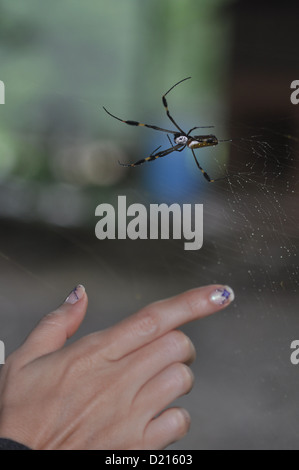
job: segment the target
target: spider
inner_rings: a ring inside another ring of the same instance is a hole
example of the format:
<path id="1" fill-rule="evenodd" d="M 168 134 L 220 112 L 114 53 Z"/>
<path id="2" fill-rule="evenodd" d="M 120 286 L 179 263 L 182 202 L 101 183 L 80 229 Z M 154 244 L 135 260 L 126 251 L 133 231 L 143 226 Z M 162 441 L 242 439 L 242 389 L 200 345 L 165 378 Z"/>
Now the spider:
<path id="1" fill-rule="evenodd" d="M 123 163 L 119 162 L 120 165 L 124 167 L 134 167 L 142 164 L 146 162 L 155 160 L 176 151 L 181 152 L 187 147 L 191 150 L 197 166 L 207 181 L 211 183 L 228 178 L 228 176 L 215 179 L 211 179 L 209 175 L 204 170 L 200 165 L 195 154 L 194 149 L 211 146 L 215 146 L 220 142 L 232 141 L 230 140 L 218 140 L 216 136 L 212 134 L 204 135 L 198 135 L 192 136 L 191 134 L 195 129 L 204 128 L 210 128 L 215 126 L 197 126 L 192 128 L 186 133 L 176 122 L 170 114 L 166 98 L 166 95 L 178 85 L 186 80 L 190 79 L 192 77 L 187 77 L 174 84 L 162 97 L 162 102 L 167 115 L 170 120 L 178 130 L 169 130 L 159 127 L 135 121 L 121 119 L 110 112 L 104 107 L 103 108 L 107 114 L 116 119 L 131 126 L 142 126 L 167 133 L 167 134 L 171 147 L 167 149 L 158 152 L 161 146 L 155 149 L 149 156 L 134 163 Z M 174 146 L 172 142 L 168 134 L 173 134 Z"/>

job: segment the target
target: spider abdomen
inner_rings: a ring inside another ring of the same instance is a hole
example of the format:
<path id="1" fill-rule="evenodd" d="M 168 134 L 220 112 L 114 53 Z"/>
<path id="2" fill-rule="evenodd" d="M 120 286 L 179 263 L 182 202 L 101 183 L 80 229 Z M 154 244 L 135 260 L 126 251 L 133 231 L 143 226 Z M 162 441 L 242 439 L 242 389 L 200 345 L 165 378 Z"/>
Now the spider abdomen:
<path id="1" fill-rule="evenodd" d="M 218 144 L 218 140 L 216 136 L 212 135 L 200 135 L 202 136 L 197 136 L 191 137 L 188 139 L 187 146 L 191 149 L 201 148 L 203 147 L 210 146 L 214 146 Z"/>

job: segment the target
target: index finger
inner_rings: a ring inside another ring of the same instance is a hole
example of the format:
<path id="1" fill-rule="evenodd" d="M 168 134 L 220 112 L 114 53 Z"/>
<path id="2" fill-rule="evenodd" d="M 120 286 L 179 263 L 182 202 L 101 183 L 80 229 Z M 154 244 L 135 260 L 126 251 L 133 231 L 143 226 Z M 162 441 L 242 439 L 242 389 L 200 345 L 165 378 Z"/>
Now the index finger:
<path id="1" fill-rule="evenodd" d="M 186 323 L 206 316 L 215 313 L 231 303 L 234 299 L 234 295 L 233 291 L 230 287 L 221 285 L 211 285 L 193 289 L 171 298 L 150 304 L 131 316 L 125 319 L 116 325 L 106 330 L 101 335 L 101 341 L 105 343 L 104 347 L 106 352 L 106 357 L 112 360 L 117 360 L 174 329 Z"/>

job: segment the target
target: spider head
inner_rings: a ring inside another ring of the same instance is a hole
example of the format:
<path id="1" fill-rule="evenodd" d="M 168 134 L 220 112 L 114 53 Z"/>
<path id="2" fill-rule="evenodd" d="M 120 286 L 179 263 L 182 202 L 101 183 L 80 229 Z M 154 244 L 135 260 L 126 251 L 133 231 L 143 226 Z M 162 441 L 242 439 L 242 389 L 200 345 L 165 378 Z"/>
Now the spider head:
<path id="1" fill-rule="evenodd" d="M 186 145 L 188 140 L 188 138 L 187 136 L 183 134 L 178 133 L 174 135 L 174 140 L 175 144 Z"/>

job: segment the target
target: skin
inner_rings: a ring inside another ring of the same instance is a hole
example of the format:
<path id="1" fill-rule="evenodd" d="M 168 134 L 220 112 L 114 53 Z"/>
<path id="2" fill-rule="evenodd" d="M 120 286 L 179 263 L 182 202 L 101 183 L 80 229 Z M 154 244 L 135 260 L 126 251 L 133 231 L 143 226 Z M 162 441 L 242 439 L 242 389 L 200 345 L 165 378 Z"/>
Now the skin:
<path id="1" fill-rule="evenodd" d="M 88 302 L 84 288 L 80 285 L 58 309 L 45 316 L 31 333 L 20 348 L 8 357 L 0 375 L 0 436 L 16 440 L 33 449 L 136 449 L 162 449 L 186 435 L 190 425 L 190 416 L 186 410 L 176 407 L 169 407 L 174 400 L 190 391 L 193 384 L 193 375 L 189 366 L 195 358 L 195 349 L 189 338 L 176 328 L 186 323 L 214 313 L 230 304 L 217 305 L 210 299 L 214 291 L 223 286 L 213 285 L 191 290 L 172 298 L 151 304 L 112 327 L 86 336 L 71 344 L 65 345 L 66 341 L 76 332 L 85 316 Z"/>

